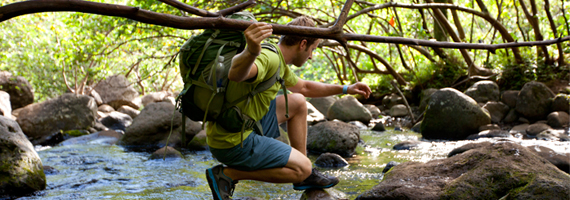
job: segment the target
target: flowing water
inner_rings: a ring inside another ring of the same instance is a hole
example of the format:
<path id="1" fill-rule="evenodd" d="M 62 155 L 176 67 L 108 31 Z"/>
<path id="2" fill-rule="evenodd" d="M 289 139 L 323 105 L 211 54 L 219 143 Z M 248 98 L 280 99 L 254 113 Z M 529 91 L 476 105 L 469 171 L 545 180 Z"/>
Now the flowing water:
<path id="1" fill-rule="evenodd" d="M 185 159 L 149 160 L 150 153 L 125 151 L 121 146 L 98 144 L 79 145 L 48 147 L 38 147 L 37 150 L 44 165 L 54 167 L 58 172 L 46 175 L 47 179 L 47 188 L 33 196 L 23 197 L 19 199 L 212 199 L 204 172 L 207 168 L 219 164 L 208 151 L 184 152 Z M 393 145 L 406 140 L 417 140 L 422 136 L 416 133 L 406 131 L 402 132 L 391 129 L 383 132 L 378 132 L 366 130 L 361 130 L 361 138 L 365 142 L 357 147 L 357 154 L 353 157 L 346 160 L 351 164 L 345 168 L 327 169 L 319 169 L 325 174 L 337 176 L 341 181 L 338 185 L 328 191 L 339 194 L 342 198 L 353 199 L 379 183 L 383 176 L 382 171 L 388 162 L 393 161 L 401 162 L 410 161 L 426 162 L 433 159 L 445 158 L 448 152 L 454 148 L 465 144 L 470 141 L 443 142 L 424 142 L 418 149 L 397 151 L 391 150 Z M 240 181 L 234 194 L 234 198 L 245 197 L 255 197 L 265 199 L 299 199 L 303 192 L 293 190 L 291 184 L 275 184 L 252 181 Z M 559 152 L 570 152 L 570 142 L 547 142 L 547 146 Z M 547 141 L 537 141 L 515 140 L 526 146 Z M 311 160 L 315 160 L 317 156 L 310 156 Z"/>

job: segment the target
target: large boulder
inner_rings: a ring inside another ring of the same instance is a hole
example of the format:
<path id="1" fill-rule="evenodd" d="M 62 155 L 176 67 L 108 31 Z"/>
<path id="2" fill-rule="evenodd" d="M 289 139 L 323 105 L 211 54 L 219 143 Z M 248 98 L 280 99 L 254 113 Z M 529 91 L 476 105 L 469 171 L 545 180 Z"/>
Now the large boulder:
<path id="1" fill-rule="evenodd" d="M 364 104 L 364 106 L 371 114 L 373 119 L 374 118 L 378 118 L 381 114 L 381 113 L 380 109 L 376 106 L 372 104 Z"/>
<path id="2" fill-rule="evenodd" d="M 36 152 L 33 146 L 23 133 L 19 126 L 14 120 L 1 116 L 0 117 L 0 199 L 2 199 L 20 196 L 32 193 L 46 188 L 46 178 L 43 169 L 42 161 Z"/>
<path id="3" fill-rule="evenodd" d="M 33 144 L 43 144 L 52 137 L 63 131 L 74 130 L 86 130 L 95 125 L 97 113 L 97 106 L 93 98 L 85 95 L 79 95 L 68 93 L 66 93 L 54 99 L 52 99 L 39 103 L 32 104 L 25 107 L 20 110 L 18 116 L 17 121 L 20 125 L 23 131 L 28 137 Z M 62 142 L 60 141 L 52 141 L 55 142 Z"/>
<path id="4" fill-rule="evenodd" d="M 107 104 L 111 106 L 116 110 L 123 105 L 127 105 L 132 107 L 138 109 L 140 106 L 133 102 L 138 95 L 138 92 L 133 88 L 126 78 L 122 75 L 114 75 L 109 77 L 108 77 L 97 84 L 94 89 L 100 96 L 103 104 Z"/>
<path id="5" fill-rule="evenodd" d="M 570 173 L 570 153 L 562 153 L 556 152 L 553 150 L 547 147 L 537 145 L 533 145 L 528 147 L 527 148 L 543 158 L 547 160 L 561 170 L 567 173 Z"/>
<path id="6" fill-rule="evenodd" d="M 532 81 L 525 84 L 518 95 L 516 107 L 516 111 L 520 114 L 527 119 L 532 120 L 541 120 L 546 118 L 550 111 L 552 100 L 555 96 L 553 92 L 544 84 L 539 82 Z"/>
<path id="7" fill-rule="evenodd" d="M 169 101 L 167 97 L 171 97 L 173 95 L 169 92 L 165 91 L 161 91 L 159 92 L 153 92 L 146 95 L 141 98 L 141 102 L 143 106 L 145 106 L 151 103 L 161 102 L 165 101 Z"/>
<path id="8" fill-rule="evenodd" d="M 13 110 L 20 108 L 33 103 L 34 97 L 31 84 L 24 78 L 19 76 L 13 77 L 11 73 L 4 71 L 0 71 L 0 89 L 10 94 L 10 98 L 11 106 Z"/>
<path id="9" fill-rule="evenodd" d="M 420 95 L 420 108 L 419 106 L 420 112 L 426 111 L 425 110 L 426 108 L 430 99 L 431 99 L 431 95 L 437 91 L 439 90 L 434 88 L 433 88 L 430 88 L 423 90 Z"/>
<path id="10" fill-rule="evenodd" d="M 117 110 L 117 111 L 128 115 L 132 117 L 130 118 L 134 118 L 133 119 L 140 114 L 140 111 L 133 108 L 129 106 L 124 106 L 126 105 L 122 106 Z"/>
<path id="11" fill-rule="evenodd" d="M 351 96 L 345 96 L 334 103 L 329 109 L 327 113 L 327 119 L 337 119 L 345 122 L 354 121 L 360 121 L 368 125 L 372 118 L 371 114 L 355 97 Z"/>
<path id="12" fill-rule="evenodd" d="M 402 104 L 398 104 L 393 106 L 390 108 L 390 115 L 393 117 L 403 117 L 408 115 L 409 114 L 408 110 L 406 106 Z"/>
<path id="13" fill-rule="evenodd" d="M 126 131 L 126 127 L 130 126 L 134 120 L 128 115 L 120 112 L 114 111 L 110 113 L 109 113 L 104 117 L 100 119 L 100 122 L 105 126 L 112 130 L 119 130 Z"/>
<path id="14" fill-rule="evenodd" d="M 500 93 L 498 85 L 494 82 L 485 80 L 486 81 L 481 81 L 477 82 L 465 91 L 465 95 L 472 97 L 476 102 L 481 103 L 485 103 L 488 101 L 499 101 L 500 99 Z"/>
<path id="15" fill-rule="evenodd" d="M 312 152 L 317 153 L 324 153 L 326 152 L 335 153 L 345 157 L 348 157 L 353 155 L 358 144 L 360 137 L 360 129 L 353 125 L 346 123 L 338 121 L 329 121 L 325 122 L 322 122 L 313 126 L 308 129 L 307 144 L 307 149 Z"/>
<path id="16" fill-rule="evenodd" d="M 551 112 L 547 117 L 548 123 L 552 128 L 560 128 L 567 127 L 570 123 L 570 118 L 568 113 L 561 111 Z"/>
<path id="17" fill-rule="evenodd" d="M 426 163 L 418 162 L 406 162 L 394 167 L 384 175 L 382 182 L 370 190 L 363 193 L 357 199 L 361 200 L 368 199 L 375 199 L 379 200 L 386 199 L 567 199 L 570 195 L 570 176 L 557 168 L 545 159 L 537 155 L 527 148 L 517 144 L 508 142 L 491 143 L 487 142 L 483 145 L 475 145 L 469 144 L 473 148 L 465 148 L 452 154 L 450 158 L 433 160 Z"/>
<path id="18" fill-rule="evenodd" d="M 339 99 L 337 96 L 327 96 L 329 97 L 312 98 L 307 102 L 309 102 L 320 112 L 323 114 L 324 114 L 328 113 L 328 109 Z"/>
<path id="19" fill-rule="evenodd" d="M 491 120 L 493 123 L 497 123 L 501 122 L 508 113 L 509 111 L 509 106 L 503 103 L 504 102 L 489 101 L 482 107 L 487 110 L 491 116 Z"/>
<path id="20" fill-rule="evenodd" d="M 520 92 L 519 90 L 508 90 L 503 92 L 502 91 L 501 97 L 501 101 L 507 105 L 511 108 L 515 108 L 516 106 L 517 99 Z"/>
<path id="21" fill-rule="evenodd" d="M 118 144 L 133 150 L 137 150 L 141 149 L 148 150 L 154 150 L 165 147 L 172 127 L 172 134 L 168 143 L 171 146 L 178 147 L 182 144 L 181 137 L 181 130 L 182 114 L 177 111 L 175 113 L 175 106 L 168 102 L 160 102 L 148 104 L 134 120 L 132 124 L 127 128 L 125 134 L 121 139 Z M 185 131 L 187 142 L 189 142 L 201 129 L 201 124 L 186 118 L 186 131 Z"/>
<path id="22" fill-rule="evenodd" d="M 427 107 L 421 127 L 421 132 L 424 138 L 429 139 L 447 139 L 458 140 L 463 139 L 472 134 L 478 133 L 478 127 L 491 123 L 491 117 L 485 110 L 478 106 L 477 102 L 470 97 L 452 88 L 445 88 L 436 92 L 432 95 Z"/>
<path id="23" fill-rule="evenodd" d="M 12 109 L 10 101 L 10 96 L 7 92 L 3 91 L 0 90 L 0 116 L 4 116 L 8 118 L 12 118 Z"/>

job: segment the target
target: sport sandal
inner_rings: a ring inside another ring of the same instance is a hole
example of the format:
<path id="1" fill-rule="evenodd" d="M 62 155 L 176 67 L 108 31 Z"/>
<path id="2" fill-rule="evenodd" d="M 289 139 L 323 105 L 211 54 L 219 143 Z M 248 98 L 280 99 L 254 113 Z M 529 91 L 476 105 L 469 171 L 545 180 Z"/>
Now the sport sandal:
<path id="1" fill-rule="evenodd" d="M 332 187 L 339 183 L 339 179 L 335 177 L 332 177 L 321 174 L 318 170 L 313 168 L 310 176 L 302 182 L 293 184 L 295 190 L 317 189 L 321 189 L 328 188 Z"/>
<path id="2" fill-rule="evenodd" d="M 206 170 L 206 177 L 213 196 L 215 200 L 229 200 L 233 194 L 236 185 L 239 181 L 234 181 L 230 178 L 223 174 L 223 165 L 219 165 L 215 166 Z"/>

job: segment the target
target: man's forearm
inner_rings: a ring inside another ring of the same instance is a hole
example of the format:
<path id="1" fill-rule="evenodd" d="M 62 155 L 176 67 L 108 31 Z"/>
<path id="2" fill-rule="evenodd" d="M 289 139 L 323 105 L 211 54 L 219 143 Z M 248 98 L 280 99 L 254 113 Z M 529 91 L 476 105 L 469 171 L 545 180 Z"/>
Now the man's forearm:
<path id="1" fill-rule="evenodd" d="M 341 94 L 343 91 L 343 85 L 328 84 L 324 83 L 316 82 L 312 81 L 308 81 L 304 80 L 305 87 L 298 93 L 300 93 L 307 97 L 313 97 L 311 98 L 320 97 L 324 97 L 328 96 Z"/>

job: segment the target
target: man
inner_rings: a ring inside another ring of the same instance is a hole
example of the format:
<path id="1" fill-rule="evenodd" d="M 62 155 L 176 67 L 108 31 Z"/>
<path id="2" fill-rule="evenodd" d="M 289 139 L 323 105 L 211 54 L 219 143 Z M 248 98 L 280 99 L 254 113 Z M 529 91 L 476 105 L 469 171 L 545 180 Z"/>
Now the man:
<path id="1" fill-rule="evenodd" d="M 249 104 L 243 103 L 237 105 L 242 111 L 250 117 L 261 122 L 264 136 L 250 130 L 243 133 L 229 133 L 214 123 L 208 123 L 207 130 L 207 139 L 210 150 L 216 159 L 228 166 L 218 165 L 205 171 L 214 199 L 229 199 L 232 194 L 238 180 L 253 180 L 276 183 L 293 183 L 294 189 L 299 190 L 314 188 L 328 188 L 335 185 L 340 181 L 335 177 L 327 177 L 312 168 L 312 164 L 306 155 L 307 127 L 307 110 L 305 97 L 321 97 L 339 94 L 360 94 L 368 98 L 371 92 L 370 88 L 366 84 L 358 83 L 348 86 L 335 85 L 303 80 L 297 77 L 287 65 L 292 64 L 299 67 L 312 57 L 312 53 L 319 43 L 319 39 L 289 35 L 281 37 L 276 53 L 270 50 L 261 48 L 261 42 L 272 34 L 272 25 L 264 23 L 254 23 L 244 31 L 247 43 L 246 49 L 234 57 L 228 78 L 232 81 L 228 86 L 226 97 L 230 101 L 247 93 L 257 84 L 269 78 L 280 68 L 280 75 L 285 81 L 286 88 L 294 93 L 288 95 L 288 103 L 289 117 L 285 117 L 287 105 L 284 96 L 275 97 L 280 87 L 278 82 L 269 89 L 254 96 Z M 291 147 L 275 139 L 280 135 L 278 125 L 286 121 Z M 315 27 L 314 21 L 306 17 L 298 17 L 287 25 L 293 25 Z"/>

